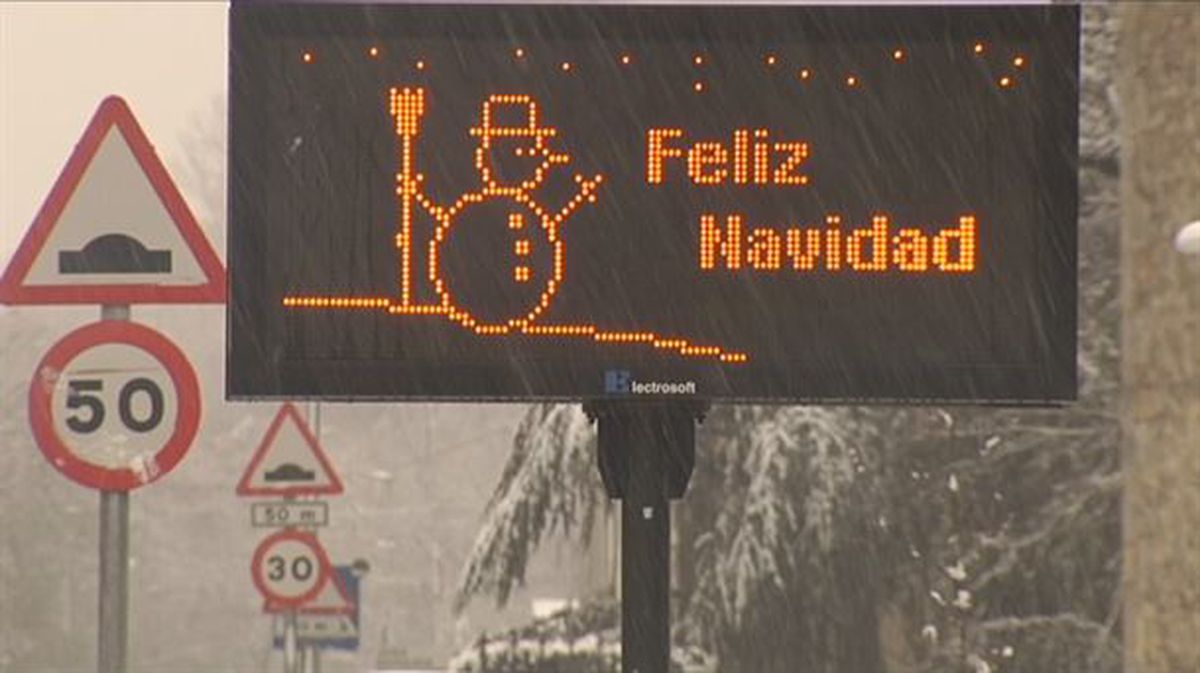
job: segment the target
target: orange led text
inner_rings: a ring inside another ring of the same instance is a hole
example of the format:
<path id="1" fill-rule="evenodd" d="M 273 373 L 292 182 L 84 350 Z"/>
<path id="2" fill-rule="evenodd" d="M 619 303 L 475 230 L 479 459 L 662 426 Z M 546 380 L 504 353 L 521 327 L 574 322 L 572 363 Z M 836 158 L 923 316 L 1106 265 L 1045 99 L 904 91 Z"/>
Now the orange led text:
<path id="1" fill-rule="evenodd" d="M 843 218 L 836 214 L 827 215 L 821 225 L 788 227 L 784 229 L 749 225 L 742 214 L 730 214 L 721 219 L 716 215 L 707 213 L 700 215 L 699 268 L 708 271 L 813 271 L 846 272 L 971 273 L 979 267 L 979 224 L 975 215 L 961 215 L 957 227 L 949 227 L 932 234 L 915 227 L 897 228 L 888 215 L 876 214 L 868 225 L 857 227 L 844 226 Z"/>
<path id="2" fill-rule="evenodd" d="M 670 178 L 688 179 L 693 185 L 770 185 L 801 186 L 809 184 L 809 176 L 801 171 L 810 154 L 809 143 L 802 141 L 773 139 L 768 129 L 735 129 L 728 141 L 705 141 L 689 142 L 682 128 L 652 128 L 646 134 L 646 181 L 652 185 L 661 185 Z"/>

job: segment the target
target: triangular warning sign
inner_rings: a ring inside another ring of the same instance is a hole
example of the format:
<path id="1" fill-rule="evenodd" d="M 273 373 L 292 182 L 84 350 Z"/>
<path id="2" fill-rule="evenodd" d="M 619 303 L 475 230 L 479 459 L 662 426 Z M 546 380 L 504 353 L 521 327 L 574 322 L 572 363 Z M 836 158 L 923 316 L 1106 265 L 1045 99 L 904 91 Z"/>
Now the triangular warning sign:
<path id="1" fill-rule="evenodd" d="M 329 578 L 322 589 L 309 601 L 298 608 L 297 612 L 305 614 L 338 614 L 351 615 L 355 613 L 355 606 L 341 573 L 337 572 L 330 568 Z"/>
<path id="2" fill-rule="evenodd" d="M 0 280 L 0 303 L 15 304 L 110 303 L 223 303 L 225 299 L 225 270 L 126 102 L 113 95 L 101 103 Z"/>
<path id="3" fill-rule="evenodd" d="M 284 403 L 275 417 L 241 478 L 237 488 L 237 495 L 254 496 L 336 495 L 343 492 L 342 483 L 315 437 L 292 403 Z"/>

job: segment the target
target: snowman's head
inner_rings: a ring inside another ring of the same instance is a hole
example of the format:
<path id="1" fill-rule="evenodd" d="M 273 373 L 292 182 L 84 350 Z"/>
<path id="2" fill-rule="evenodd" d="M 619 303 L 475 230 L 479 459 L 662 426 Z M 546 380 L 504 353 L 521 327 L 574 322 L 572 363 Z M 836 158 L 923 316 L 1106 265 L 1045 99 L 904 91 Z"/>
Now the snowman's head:
<path id="1" fill-rule="evenodd" d="M 538 105 L 529 95 L 493 95 L 484 102 L 479 126 L 470 129 L 470 134 L 479 138 L 479 145 L 475 154 L 475 163 L 485 185 L 494 188 L 526 190 L 535 188 L 543 182 L 554 165 L 568 163 L 571 158 L 568 154 L 554 151 L 548 141 L 557 134 L 557 128 L 541 126 L 538 122 Z"/>

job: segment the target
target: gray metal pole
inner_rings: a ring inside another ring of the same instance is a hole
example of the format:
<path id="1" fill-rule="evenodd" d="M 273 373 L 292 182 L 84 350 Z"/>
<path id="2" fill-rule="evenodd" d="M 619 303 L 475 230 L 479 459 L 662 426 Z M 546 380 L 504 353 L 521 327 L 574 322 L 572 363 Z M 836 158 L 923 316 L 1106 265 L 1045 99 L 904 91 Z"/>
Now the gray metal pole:
<path id="1" fill-rule="evenodd" d="M 129 524 L 129 497 L 127 492 L 115 491 L 100 491 L 100 524 L 99 557 L 100 562 L 98 638 L 98 673 L 125 673 L 127 666 L 128 602 Z"/>
<path id="2" fill-rule="evenodd" d="M 129 493 L 124 491 L 100 491 L 99 542 L 98 631 L 98 673 L 125 673 L 127 668 L 129 535 Z M 130 305 L 103 305 L 101 309 L 101 320 L 130 320 Z"/>
<path id="3" fill-rule="evenodd" d="M 297 658 L 297 650 L 296 615 L 294 611 L 289 611 L 285 617 L 284 637 L 283 648 L 283 673 L 298 673 L 296 668 Z"/>

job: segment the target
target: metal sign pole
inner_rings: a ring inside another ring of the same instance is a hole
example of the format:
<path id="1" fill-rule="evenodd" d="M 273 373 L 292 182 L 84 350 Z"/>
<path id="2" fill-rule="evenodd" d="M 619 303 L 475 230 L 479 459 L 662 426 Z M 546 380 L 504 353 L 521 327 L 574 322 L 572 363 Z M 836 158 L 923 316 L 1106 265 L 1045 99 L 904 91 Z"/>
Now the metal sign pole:
<path id="1" fill-rule="evenodd" d="M 669 500 L 683 497 L 694 463 L 694 434 L 696 422 L 703 417 L 708 404 L 695 402 L 670 403 L 604 402 L 585 403 L 585 413 L 598 422 L 600 470 L 609 496 L 622 499 L 621 581 L 622 625 L 622 673 L 668 673 L 670 665 L 670 524 Z"/>
<path id="2" fill-rule="evenodd" d="M 286 613 L 284 624 L 283 657 L 283 673 L 298 673 L 296 668 L 297 656 L 297 635 L 296 631 L 297 625 L 296 615 L 294 611 L 290 611 Z"/>
<path id="3" fill-rule="evenodd" d="M 126 648 L 128 627 L 129 493 L 122 491 L 100 491 L 99 586 L 98 655 L 98 673 L 125 673 L 127 666 Z"/>
<path id="4" fill-rule="evenodd" d="M 100 490 L 98 620 L 98 673 L 125 673 L 127 666 L 129 537 L 129 495 L 127 491 Z M 101 320 L 130 320 L 130 305 L 102 305 Z"/>
<path id="5" fill-rule="evenodd" d="M 670 524 L 668 502 L 663 484 L 660 455 L 656 448 L 644 445 L 632 449 L 628 488 L 622 502 L 622 649 L 624 661 L 622 668 L 624 673 L 667 673 L 669 669 L 669 648 Z"/>

